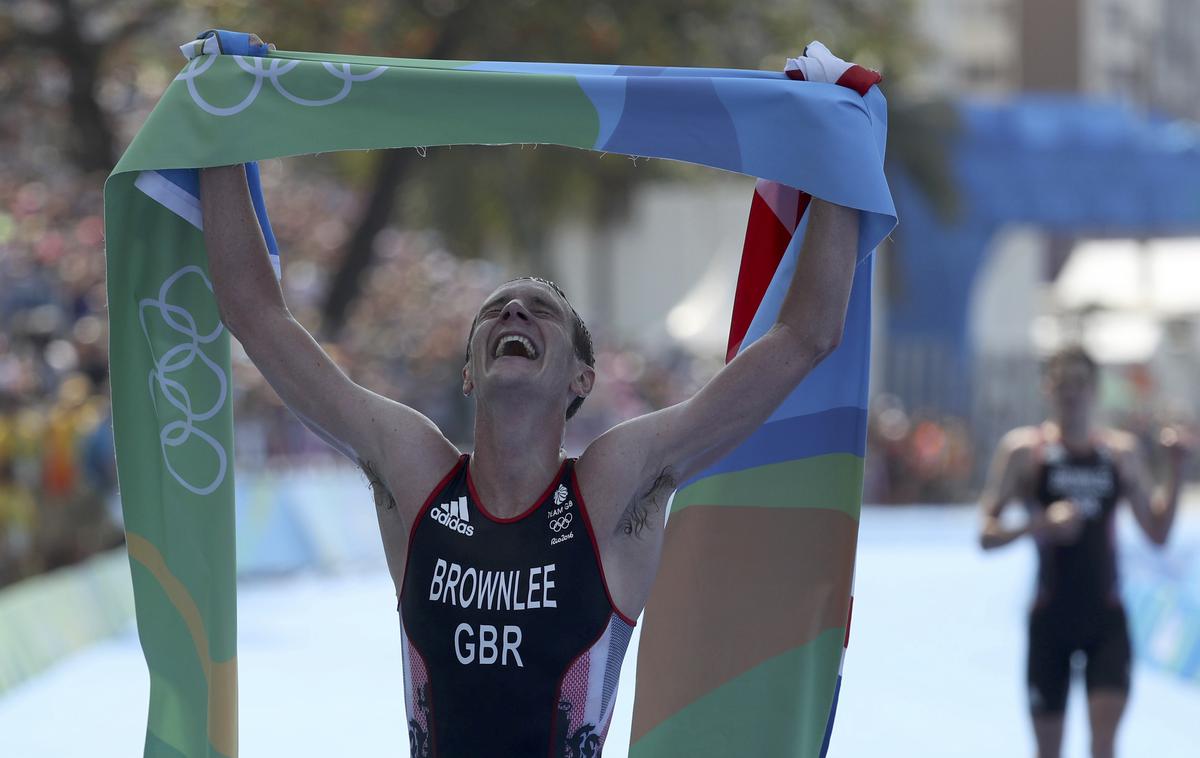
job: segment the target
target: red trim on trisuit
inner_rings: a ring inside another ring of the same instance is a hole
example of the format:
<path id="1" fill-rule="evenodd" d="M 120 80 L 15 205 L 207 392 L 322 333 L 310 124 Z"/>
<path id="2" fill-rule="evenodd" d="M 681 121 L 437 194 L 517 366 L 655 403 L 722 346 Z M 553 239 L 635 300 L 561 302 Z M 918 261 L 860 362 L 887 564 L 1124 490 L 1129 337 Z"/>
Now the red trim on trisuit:
<path id="1" fill-rule="evenodd" d="M 410 647 L 410 655 L 414 653 L 420 658 L 426 673 L 427 679 L 429 708 L 427 713 L 428 731 L 430 742 L 430 758 L 435 758 L 438 754 L 436 746 L 436 730 L 434 726 L 434 712 L 432 691 L 433 689 L 432 674 L 426 658 L 412 640 L 412 636 L 409 632 L 404 615 L 401 611 L 399 614 L 406 644 Z M 409 677 L 409 672 L 404 670 L 403 674 L 405 678 Z M 440 491 L 440 485 L 434 492 Z M 457 465 L 452 472 L 457 470 Z"/>
<path id="2" fill-rule="evenodd" d="M 586 654 L 590 654 L 592 649 L 608 630 L 611 624 L 611 618 L 600 629 L 595 637 L 564 668 L 561 673 L 554 691 L 554 698 L 551 704 L 551 713 L 552 711 L 550 734 L 549 738 L 550 742 L 548 754 L 549 758 L 556 758 L 554 741 L 557 733 L 557 724 L 560 714 L 558 707 L 558 699 L 567 673 L 572 669 L 576 662 Z M 621 614 L 614 608 L 615 613 Z M 576 486 L 576 493 L 578 496 L 578 490 Z M 600 728 L 599 723 L 595 727 Z"/>
<path id="3" fill-rule="evenodd" d="M 592 545 L 605 594 L 612 610 L 620 619 L 632 627 L 636 627 L 637 622 L 621 611 L 614 602 L 609 588 L 602 559 L 587 510 L 585 500 L 577 478 L 575 467 L 571 466 L 571 481 L 579 502 L 579 508 L 584 520 L 585 526 Z"/>
<path id="4" fill-rule="evenodd" d="M 400 585 L 401 590 L 398 596 L 398 611 L 403 595 L 404 582 L 411 559 L 412 551 L 412 543 L 418 525 L 426 512 L 436 497 L 457 474 L 459 470 L 464 464 L 468 456 L 464 453 L 460 455 L 459 459 L 446 475 L 432 489 L 414 518 L 410 527 L 406 549 L 404 574 L 401 578 Z"/>
<path id="5" fill-rule="evenodd" d="M 512 523 L 524 519 L 536 511 L 546 500 L 561 480 L 564 467 L 567 463 L 565 458 L 550 483 L 534 503 L 524 511 L 515 516 L 506 518 L 493 515 L 487 509 L 475 488 L 472 478 L 468 460 L 467 469 L 467 482 L 469 493 L 477 508 L 486 518 L 497 523 Z"/>

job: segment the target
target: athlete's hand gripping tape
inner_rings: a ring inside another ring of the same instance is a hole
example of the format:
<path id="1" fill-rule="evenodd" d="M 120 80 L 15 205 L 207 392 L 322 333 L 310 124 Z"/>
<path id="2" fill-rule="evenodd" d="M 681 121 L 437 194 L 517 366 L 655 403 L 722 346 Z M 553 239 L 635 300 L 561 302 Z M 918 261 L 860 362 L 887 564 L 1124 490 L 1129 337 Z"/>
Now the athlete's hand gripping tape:
<path id="1" fill-rule="evenodd" d="M 833 54 L 825 45 L 818 41 L 813 41 L 805 49 L 801 57 L 788 59 L 785 68 L 786 75 L 793 79 L 812 82 L 833 83 L 852 89 L 864 96 L 870 88 L 883 80 L 881 74 L 856 64 L 847 62 Z"/>
<path id="2" fill-rule="evenodd" d="M 276 47 L 272 44 L 264 43 L 257 35 L 250 33 L 211 29 L 200 33 L 195 40 L 179 46 L 184 57 L 190 60 L 201 55 L 211 55 L 216 54 L 264 57 Z"/>

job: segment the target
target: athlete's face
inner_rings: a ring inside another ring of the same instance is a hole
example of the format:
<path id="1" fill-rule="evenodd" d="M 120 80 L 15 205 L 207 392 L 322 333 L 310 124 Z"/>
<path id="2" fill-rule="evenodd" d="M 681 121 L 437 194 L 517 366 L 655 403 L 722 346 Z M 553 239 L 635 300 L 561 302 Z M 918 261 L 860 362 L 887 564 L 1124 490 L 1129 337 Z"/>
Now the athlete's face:
<path id="1" fill-rule="evenodd" d="M 468 360 L 463 372 L 464 393 L 487 392 L 490 388 L 516 385 L 561 396 L 565 409 L 575 397 L 588 395 L 594 379 L 594 371 L 578 358 L 574 345 L 574 319 L 570 307 L 553 288 L 533 280 L 517 280 L 501 286 L 486 299 L 477 316 L 469 342 Z"/>
<path id="2" fill-rule="evenodd" d="M 1061 360 L 1049 370 L 1047 378 L 1047 389 L 1051 400 L 1059 411 L 1065 413 L 1078 413 L 1090 410 L 1095 396 L 1095 377 L 1089 366 L 1081 360 Z"/>

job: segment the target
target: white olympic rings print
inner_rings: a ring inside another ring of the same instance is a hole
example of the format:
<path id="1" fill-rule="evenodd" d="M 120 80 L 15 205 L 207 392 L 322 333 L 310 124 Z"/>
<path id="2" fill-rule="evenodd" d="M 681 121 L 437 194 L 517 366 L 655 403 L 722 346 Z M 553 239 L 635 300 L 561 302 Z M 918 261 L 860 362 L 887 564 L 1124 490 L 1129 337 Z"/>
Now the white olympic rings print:
<path id="1" fill-rule="evenodd" d="M 550 528 L 556 533 L 564 530 L 572 523 L 573 517 L 573 513 L 566 513 L 566 514 L 549 522 Z"/>
<path id="2" fill-rule="evenodd" d="M 154 342 L 146 322 L 146 312 L 151 309 L 157 312 L 165 324 L 186 340 L 168 349 L 160 356 L 154 356 L 154 366 L 149 375 L 149 390 L 152 403 L 158 411 L 157 395 L 161 393 L 168 403 L 184 415 L 184 419 L 169 422 L 160 429 L 160 444 L 166 469 L 178 483 L 193 494 L 209 495 L 224 482 L 228 464 L 228 453 L 218 439 L 199 427 L 197 422 L 210 420 L 222 410 L 228 396 L 228 383 L 224 370 L 204 352 L 201 346 L 214 342 L 225 329 L 219 320 L 208 334 L 201 334 L 196 318 L 184 307 L 168 302 L 170 291 L 179 280 L 188 275 L 198 276 L 211 292 L 213 286 L 200 267 L 189 264 L 168 277 L 161 286 L 157 298 L 142 299 L 139 303 L 139 322 L 154 355 Z M 214 450 L 217 460 L 217 471 L 210 482 L 198 484 L 189 482 L 172 465 L 167 448 L 178 448 L 186 444 L 193 436 Z M 198 359 L 211 372 L 218 385 L 217 397 L 210 407 L 200 410 L 193 408 L 192 399 L 184 383 L 169 376 L 190 367 Z"/>
<path id="3" fill-rule="evenodd" d="M 354 83 L 375 79 L 386 70 L 387 66 L 377 66 L 372 71 L 361 74 L 351 73 L 351 65 L 325 62 L 321 65 L 334 77 L 343 81 L 340 90 L 330 97 L 319 99 L 304 98 L 287 90 L 279 79 L 300 64 L 299 60 L 268 59 L 236 55 L 231 57 L 243 71 L 254 75 L 254 83 L 246 96 L 237 104 L 227 107 L 212 105 L 200 94 L 196 86 L 196 79 L 206 72 L 217 60 L 218 55 L 203 55 L 192 59 L 174 79 L 186 81 L 189 93 L 196 105 L 208 113 L 218 116 L 231 116 L 243 111 L 253 103 L 261 91 L 264 80 L 269 80 L 278 93 L 295 104 L 311 107 L 327 106 L 341 101 L 347 97 Z"/>

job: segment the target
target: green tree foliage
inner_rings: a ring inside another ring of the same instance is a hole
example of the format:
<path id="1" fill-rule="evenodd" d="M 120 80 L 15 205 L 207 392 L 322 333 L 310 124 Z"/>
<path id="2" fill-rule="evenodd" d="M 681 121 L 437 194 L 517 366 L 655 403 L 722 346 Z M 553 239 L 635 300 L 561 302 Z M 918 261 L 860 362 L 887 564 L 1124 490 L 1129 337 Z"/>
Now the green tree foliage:
<path id="1" fill-rule="evenodd" d="M 15 0 L 0 7 L 0 97 L 16 89 L 33 87 L 51 64 L 65 83 L 60 112 L 61 141 L 76 166 L 87 171 L 110 168 L 126 137 L 113 117 L 136 101 L 132 82 L 165 84 L 180 63 L 174 46 L 193 33 L 211 26 L 256 32 L 282 49 L 470 60 L 523 60 L 780 69 L 786 56 L 799 54 L 808 40 L 818 36 L 843 56 L 884 71 L 894 106 L 906 73 L 921 54 L 907 30 L 912 0 L 771 0 L 749 3 L 738 0 L 514 0 L 359 0 L 345 4 L 322 0 L 181 0 Z M 461 255 L 506 255 L 515 266 L 553 276 L 553 262 L 546 250 L 548 232 L 565 217 L 580 218 L 602 229 L 623 218 L 637 183 L 688 170 L 662 161 L 639 161 L 549 146 L 502 149 L 465 147 L 431 149 L 424 159 L 412 150 L 346 154 L 305 165 L 308 170 L 334 171 L 364 197 L 323 303 L 324 329 L 337 333 L 374 260 L 374 237 L 390 223 L 438 229 L 449 247 Z M 947 111 L 917 107 L 893 110 L 892 151 L 923 185 L 949 196 L 940 163 Z"/>
<path id="2" fill-rule="evenodd" d="M 171 13 L 173 4 L 167 0 L 121 0 L 115 3 L 92 0 L 13 0 L 0 5 L 0 95 L 5 102 L 19 100 L 23 95 L 38 96 L 36 89 L 61 81 L 61 94 L 51 108 L 64 111 L 69 128 L 60 135 L 70 161 L 83 171 L 106 171 L 114 165 L 118 152 L 111 116 L 101 104 L 100 90 L 109 58 L 133 39 L 151 30 Z"/>
<path id="3" fill-rule="evenodd" d="M 567 2 L 539 0 L 499 3 L 482 0 L 367 1 L 345 8 L 304 0 L 281 0 L 249 6 L 216 0 L 205 4 L 224 26 L 256 30 L 281 48 L 365 52 L 401 57 L 477 60 L 531 60 L 672 65 L 685 61 L 734 66 L 758 66 L 770 45 L 799 25 L 794 6 L 768 3 L 756 8 L 731 0 Z M 581 215 L 596 225 L 610 224 L 625 213 L 631 190 L 638 182 L 661 173 L 661 166 L 636 168 L 628 159 L 532 147 L 525 149 L 441 148 L 419 161 L 412 152 L 390 151 L 374 156 L 368 166 L 357 156 L 341 160 L 346 173 L 363 177 L 369 195 L 326 296 L 323 316 L 326 330 L 337 332 L 373 258 L 373 239 L 400 207 L 409 224 L 430 225 L 442 231 L 452 249 L 468 255 L 507 250 L 517 264 L 544 274 L 554 275 L 546 250 L 546 234 L 556 221 L 569 214 Z"/>

